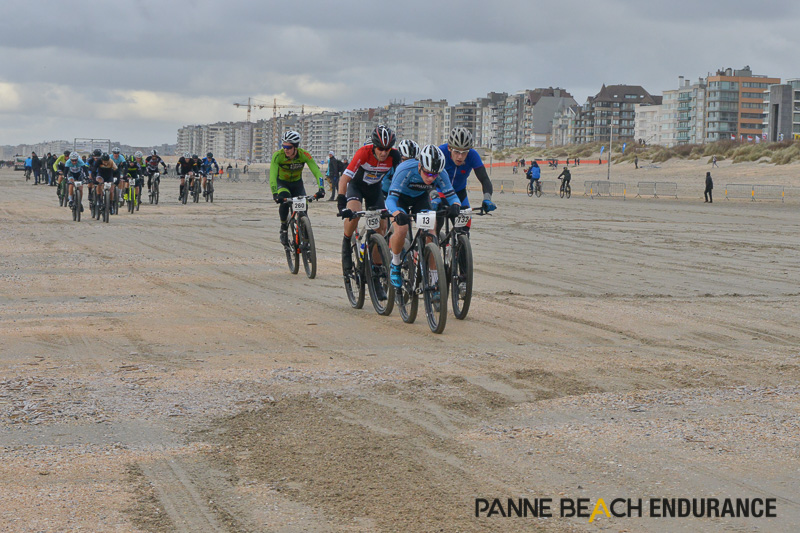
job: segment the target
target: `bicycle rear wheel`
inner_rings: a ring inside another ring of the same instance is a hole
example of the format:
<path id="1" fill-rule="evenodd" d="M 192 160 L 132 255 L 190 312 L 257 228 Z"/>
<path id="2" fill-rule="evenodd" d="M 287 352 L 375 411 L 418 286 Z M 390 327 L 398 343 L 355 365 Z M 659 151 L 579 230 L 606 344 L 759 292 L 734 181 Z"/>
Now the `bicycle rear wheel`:
<path id="1" fill-rule="evenodd" d="M 299 253 L 298 240 L 299 238 L 296 219 L 291 219 L 288 228 L 288 233 L 289 245 L 284 247 L 290 272 L 296 275 L 299 270 Z"/>
<path id="2" fill-rule="evenodd" d="M 355 233 L 351 237 L 349 251 L 353 268 L 350 272 L 343 272 L 346 293 L 351 306 L 356 309 L 360 309 L 364 306 L 365 292 L 363 272 L 363 264 L 360 258 L 360 245 Z"/>
<path id="3" fill-rule="evenodd" d="M 461 320 L 465 319 L 468 313 L 471 301 L 473 282 L 473 260 L 470 241 L 466 235 L 458 235 L 456 245 L 451 251 L 450 267 L 451 271 L 451 297 L 454 315 L 457 319 Z"/>
<path id="4" fill-rule="evenodd" d="M 570 198 L 571 196 L 571 187 L 570 185 L 566 185 L 565 188 L 565 194 L 567 198 Z"/>
<path id="5" fill-rule="evenodd" d="M 443 332 L 446 324 L 447 312 L 447 303 L 448 289 L 444 265 L 439 248 L 435 243 L 428 243 L 423 250 L 423 256 L 421 260 L 423 297 L 428 324 L 432 332 L 439 334 Z M 434 268 L 429 267 L 431 260 L 434 264 Z"/>
<path id="6" fill-rule="evenodd" d="M 380 315 L 387 316 L 391 314 L 394 304 L 394 287 L 390 282 L 389 266 L 391 261 L 388 245 L 382 235 L 375 233 L 370 236 L 364 258 L 365 266 L 364 270 L 367 280 L 371 301 L 376 312 Z M 372 259 L 376 255 L 381 258 L 381 264 L 375 264 Z"/>
<path id="7" fill-rule="evenodd" d="M 395 298 L 401 317 L 405 323 L 413 323 L 416 318 L 418 310 L 418 295 L 416 291 L 418 271 L 417 265 L 417 261 L 421 260 L 416 249 L 411 250 L 406 247 L 401 264 L 401 270 L 402 284 L 400 288 L 396 289 Z"/>
<path id="8" fill-rule="evenodd" d="M 309 279 L 314 279 L 316 275 L 317 262 L 314 235 L 310 222 L 307 216 L 299 217 L 299 247 L 303 262 L 304 267 L 306 274 Z"/>
<path id="9" fill-rule="evenodd" d="M 542 191 L 541 184 L 537 182 L 535 189 L 535 194 L 537 198 L 542 196 Z"/>
<path id="10" fill-rule="evenodd" d="M 532 181 L 528 183 L 527 189 L 527 193 L 529 197 L 533 196 L 534 192 L 533 182 Z"/>

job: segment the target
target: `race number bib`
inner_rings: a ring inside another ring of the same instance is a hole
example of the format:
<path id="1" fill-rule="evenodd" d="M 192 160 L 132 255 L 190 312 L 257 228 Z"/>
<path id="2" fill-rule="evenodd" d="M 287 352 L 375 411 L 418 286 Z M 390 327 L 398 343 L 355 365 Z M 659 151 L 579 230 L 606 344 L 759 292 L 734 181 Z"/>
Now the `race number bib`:
<path id="1" fill-rule="evenodd" d="M 381 218 L 379 213 L 368 213 L 365 218 L 366 218 L 366 225 L 367 229 L 372 230 L 377 230 L 380 226 Z"/>
<path id="2" fill-rule="evenodd" d="M 469 212 L 463 213 L 456 216 L 454 222 L 454 226 L 458 228 L 464 227 L 468 225 L 471 219 L 471 209 Z"/>
<path id="3" fill-rule="evenodd" d="M 307 200 L 304 198 L 293 198 L 293 210 L 296 212 L 305 212 L 307 209 Z"/>
<path id="4" fill-rule="evenodd" d="M 436 218 L 435 213 L 431 212 L 425 212 L 423 213 L 418 213 L 416 216 L 416 224 L 418 229 L 431 230 L 435 228 L 435 224 Z"/>

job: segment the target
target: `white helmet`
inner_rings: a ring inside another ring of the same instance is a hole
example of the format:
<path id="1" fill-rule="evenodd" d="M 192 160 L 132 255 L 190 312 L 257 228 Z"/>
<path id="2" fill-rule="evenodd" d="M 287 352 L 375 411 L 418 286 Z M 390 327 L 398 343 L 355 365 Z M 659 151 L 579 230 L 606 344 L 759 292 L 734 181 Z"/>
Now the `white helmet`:
<path id="1" fill-rule="evenodd" d="M 185 159 L 189 159 L 191 158 L 191 154 L 189 152 L 185 152 L 183 155 L 183 156 Z"/>
<path id="2" fill-rule="evenodd" d="M 455 127 L 450 133 L 448 139 L 448 144 L 451 149 L 460 150 L 468 150 L 474 147 L 474 140 L 470 131 L 464 127 Z"/>
<path id="3" fill-rule="evenodd" d="M 153 149 L 151 152 L 151 155 L 154 156 L 158 155 L 157 150 Z"/>
<path id="4" fill-rule="evenodd" d="M 299 145 L 301 141 L 301 137 L 299 133 L 295 131 L 291 130 L 284 133 L 282 137 L 282 142 L 286 143 L 293 144 L 295 147 Z"/>
<path id="5" fill-rule="evenodd" d="M 434 173 L 439 173 L 445 168 L 445 157 L 441 149 L 434 145 L 427 145 L 419 152 L 419 160 L 424 170 Z"/>
<path id="6" fill-rule="evenodd" d="M 76 152 L 74 151 L 70 154 L 69 159 L 75 161 L 79 159 L 79 154 Z"/>
<path id="7" fill-rule="evenodd" d="M 120 152 L 120 148 L 119 147 L 115 147 L 112 149 L 112 153 L 117 154 L 121 153 Z"/>
<path id="8" fill-rule="evenodd" d="M 398 148 L 402 156 L 408 159 L 412 159 L 417 158 L 420 151 L 420 147 L 415 141 L 408 139 L 404 139 L 399 143 Z"/>
<path id="9" fill-rule="evenodd" d="M 136 151 L 134 155 L 135 158 L 141 158 L 143 157 L 143 153 L 140 151 Z"/>

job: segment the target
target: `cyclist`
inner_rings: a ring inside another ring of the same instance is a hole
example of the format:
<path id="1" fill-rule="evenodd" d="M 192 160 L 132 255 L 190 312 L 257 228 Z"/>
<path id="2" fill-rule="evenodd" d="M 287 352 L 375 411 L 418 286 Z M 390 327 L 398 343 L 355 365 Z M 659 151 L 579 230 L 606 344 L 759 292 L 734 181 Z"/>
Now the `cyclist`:
<path id="1" fill-rule="evenodd" d="M 117 165 L 117 177 L 118 177 L 120 186 L 117 187 L 119 200 L 122 200 L 123 189 L 127 188 L 127 174 L 125 166 L 126 164 L 126 158 L 122 155 L 119 147 L 113 147 L 110 157 L 113 162 Z"/>
<path id="2" fill-rule="evenodd" d="M 409 214 L 431 209 L 430 192 L 437 187 L 450 205 L 447 215 L 455 217 L 459 214 L 461 203 L 451 183 L 445 167 L 445 156 L 440 148 L 433 145 L 426 145 L 419 153 L 419 159 L 408 159 L 398 166 L 391 183 L 389 195 L 386 201 L 386 207 L 395 218 L 395 228 L 390 240 L 392 259 L 390 279 L 395 288 L 402 285 L 401 270 L 401 255 L 408 230 L 410 219 Z"/>
<path id="3" fill-rule="evenodd" d="M 202 178 L 203 197 L 207 196 L 207 177 L 210 172 L 213 166 L 215 170 L 215 174 L 219 174 L 219 166 L 213 156 L 213 152 L 208 152 L 205 158 L 202 159 L 200 167 Z"/>
<path id="4" fill-rule="evenodd" d="M 541 170 L 536 161 L 534 160 L 531 166 L 526 173 L 527 179 L 531 180 L 534 190 L 541 185 L 537 182 L 539 182 L 541 175 Z"/>
<path id="5" fill-rule="evenodd" d="M 66 161 L 70 158 L 71 154 L 70 150 L 66 150 L 63 154 L 56 159 L 52 166 L 53 171 L 58 174 L 57 181 L 57 185 L 60 185 L 63 177 L 63 172 Z"/>
<path id="6" fill-rule="evenodd" d="M 136 151 L 134 155 L 126 163 L 126 173 L 128 177 L 128 187 L 131 188 L 131 187 L 135 188 L 135 196 L 137 203 L 140 201 L 141 190 L 143 185 L 145 168 L 145 163 L 143 159 L 143 153 L 140 151 Z M 132 202 L 133 201 L 133 197 L 128 196 Z"/>
<path id="7" fill-rule="evenodd" d="M 400 160 L 400 164 L 410 159 L 415 159 L 419 156 L 420 149 L 419 145 L 414 141 L 409 139 L 405 139 L 398 143 L 398 150 L 401 156 Z M 387 198 L 389 193 L 393 177 L 397 169 L 393 171 L 387 172 L 382 181 L 382 191 L 385 199 Z"/>
<path id="8" fill-rule="evenodd" d="M 571 179 L 571 174 L 568 168 L 568 167 L 565 166 L 562 171 L 557 178 L 558 179 L 562 179 L 562 175 L 564 180 L 561 186 L 562 188 L 566 188 L 566 186 L 570 183 Z"/>
<path id="9" fill-rule="evenodd" d="M 145 159 L 146 170 L 148 175 L 148 190 L 150 193 L 152 186 L 152 180 L 153 176 L 158 170 L 158 165 L 161 164 L 164 169 L 164 173 L 166 174 L 168 169 L 166 165 L 159 155 L 155 149 L 150 152 L 152 153 Z"/>
<path id="10" fill-rule="evenodd" d="M 492 201 L 493 186 L 484 165 L 477 151 L 473 149 L 474 143 L 473 135 L 466 127 L 456 127 L 450 132 L 447 143 L 439 146 L 445 156 L 446 163 L 445 168 L 451 178 L 453 187 L 461 203 L 465 208 L 470 206 L 466 188 L 469 175 L 473 170 L 482 187 L 483 195 L 482 208 L 487 212 L 495 210 L 496 206 Z M 440 203 L 441 191 L 438 199 L 433 199 L 434 209 Z"/>
<path id="11" fill-rule="evenodd" d="M 81 160 L 77 152 L 72 152 L 64 164 L 64 170 L 69 186 L 68 193 L 69 207 L 73 208 L 74 181 L 83 177 L 88 166 Z M 83 207 L 81 204 L 81 211 L 83 211 Z M 82 192 L 82 186 L 80 188 Z"/>
<path id="12" fill-rule="evenodd" d="M 386 174 L 396 168 L 400 161 L 401 155 L 399 151 L 392 148 L 396 140 L 394 132 L 384 125 L 378 125 L 371 135 L 371 143 L 366 144 L 357 150 L 339 182 L 339 193 L 337 197 L 337 205 L 344 222 L 344 234 L 342 244 L 342 266 L 345 273 L 349 272 L 353 267 L 350 251 L 350 239 L 358 224 L 358 217 L 351 220 L 352 212 L 362 210 L 362 199 L 366 202 L 367 209 L 381 209 L 385 208 L 381 181 Z M 383 219 L 377 233 L 385 235 L 386 223 Z"/>
<path id="13" fill-rule="evenodd" d="M 102 192 L 99 187 L 95 187 L 97 175 L 96 168 L 99 164 L 103 152 L 99 149 L 95 149 L 91 154 L 91 157 L 84 160 L 88 167 L 90 177 L 89 182 L 89 190 L 94 189 L 95 193 L 94 204 L 99 205 L 101 200 Z"/>
<path id="14" fill-rule="evenodd" d="M 176 172 L 180 178 L 179 202 L 183 196 L 184 189 L 186 185 L 186 178 L 189 177 L 189 186 L 191 186 L 195 168 L 194 167 L 194 160 L 189 152 L 185 152 L 176 165 Z"/>
<path id="15" fill-rule="evenodd" d="M 318 188 L 315 198 L 324 198 L 325 194 L 322 174 L 317 164 L 309 153 L 299 148 L 301 137 L 297 131 L 286 131 L 282 136 L 282 143 L 281 148 L 273 154 L 270 167 L 270 186 L 274 201 L 279 204 L 280 232 L 280 241 L 284 246 L 288 246 L 288 220 L 290 205 L 285 200 L 292 197 L 305 196 L 306 192 L 302 179 L 303 168 L 307 165 L 309 169 L 317 180 Z"/>
<path id="16" fill-rule="evenodd" d="M 105 182 L 111 182 L 111 186 L 109 199 L 115 198 L 118 172 L 118 168 L 108 153 L 101 153 L 100 157 L 95 159 L 96 162 L 92 170 L 95 180 L 96 203 L 102 203 Z M 95 153 L 100 151 L 95 149 Z M 109 210 L 113 207 L 109 205 Z"/>

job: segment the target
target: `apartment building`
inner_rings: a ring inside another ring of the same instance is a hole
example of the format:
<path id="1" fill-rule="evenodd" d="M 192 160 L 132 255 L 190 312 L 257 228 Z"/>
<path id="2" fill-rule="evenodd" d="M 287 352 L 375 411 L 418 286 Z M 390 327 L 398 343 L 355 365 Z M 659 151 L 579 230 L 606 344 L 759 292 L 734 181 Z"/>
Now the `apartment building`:
<path id="1" fill-rule="evenodd" d="M 634 106 L 635 120 L 635 136 L 636 142 L 643 142 L 650 145 L 657 145 L 672 146 L 668 144 L 662 144 L 662 127 L 663 107 L 668 101 L 667 94 L 663 94 L 664 103 L 661 105 L 647 105 L 637 104 Z"/>
<path id="2" fill-rule="evenodd" d="M 635 138 L 635 105 L 662 105 L 662 96 L 653 96 L 642 87 L 637 85 L 615 85 L 607 86 L 603 85 L 597 95 L 588 98 L 578 111 L 575 121 L 575 137 L 574 142 L 580 144 L 594 142 L 609 142 L 613 131 L 615 141 L 626 142 L 633 142 Z"/>
<path id="3" fill-rule="evenodd" d="M 762 75 L 754 75 L 748 65 L 740 70 L 726 69 L 717 71 L 715 75 L 709 75 L 707 79 L 707 96 L 705 141 L 710 142 L 729 139 L 740 140 L 762 135 L 765 116 L 764 103 L 769 86 L 782 83 L 780 78 L 773 78 Z"/>
<path id="4" fill-rule="evenodd" d="M 767 135 L 767 140 L 771 141 L 796 140 L 800 139 L 800 79 L 788 79 L 785 84 L 779 84 L 771 85 L 765 95 L 763 132 Z"/>
<path id="5" fill-rule="evenodd" d="M 545 147 L 551 144 L 554 127 L 555 116 L 558 111 L 578 105 L 571 95 L 562 88 L 549 88 L 539 88 L 526 92 L 525 107 L 523 112 L 521 146 Z"/>

